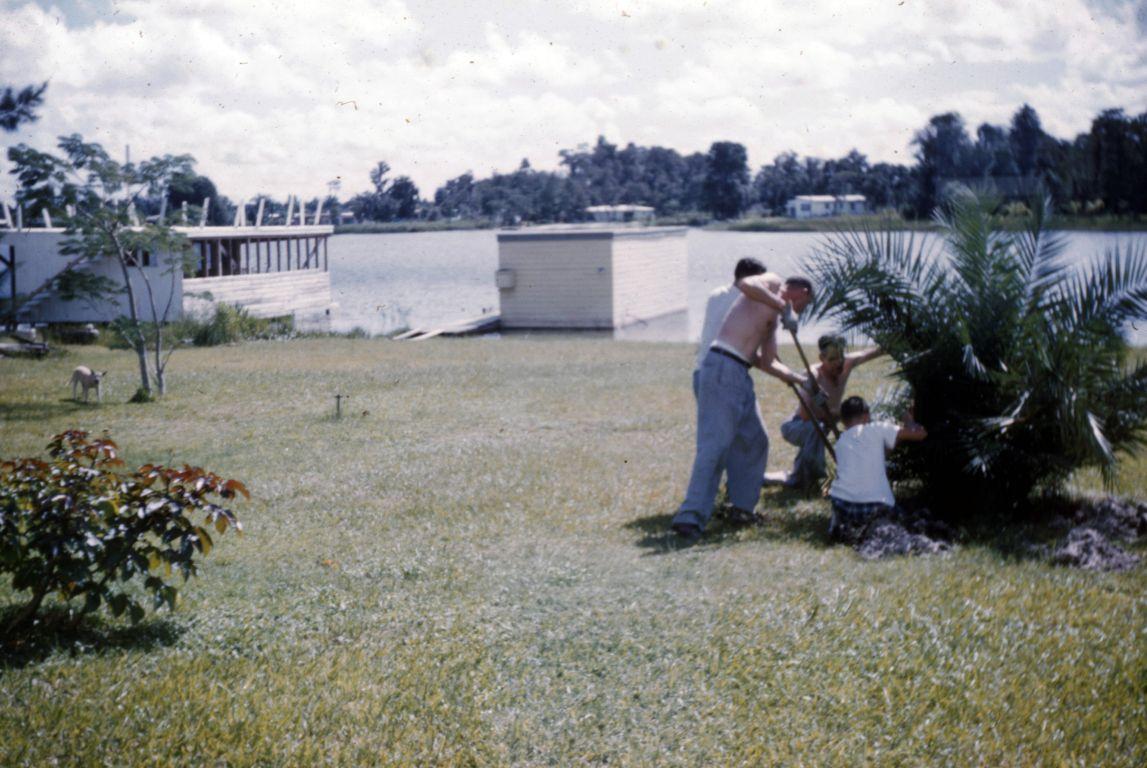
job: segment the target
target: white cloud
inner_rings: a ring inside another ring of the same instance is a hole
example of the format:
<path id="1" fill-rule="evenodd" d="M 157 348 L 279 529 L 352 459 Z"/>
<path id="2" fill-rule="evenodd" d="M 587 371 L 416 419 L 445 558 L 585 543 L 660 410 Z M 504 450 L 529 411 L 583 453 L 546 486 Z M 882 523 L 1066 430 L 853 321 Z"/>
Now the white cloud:
<path id="1" fill-rule="evenodd" d="M 785 149 L 825 157 L 857 147 L 874 160 L 910 161 L 909 140 L 933 113 L 956 109 L 972 128 L 985 120 L 1004 123 L 1025 99 L 1038 109 L 1046 129 L 1065 137 L 1086 129 L 1092 117 L 1104 107 L 1121 106 L 1136 114 L 1147 108 L 1147 48 L 1130 2 L 1101 12 L 1082 0 L 985 0 L 970 7 L 960 0 L 779 3 L 748 0 L 583 0 L 564 5 L 528 0 L 509 5 L 480 0 L 464 8 L 448 0 L 347 0 L 336 7 L 291 0 L 90 3 L 80 16 L 44 2 L 0 0 L 0 84 L 51 81 L 42 120 L 7 138 L 49 148 L 58 134 L 79 132 L 115 151 L 130 143 L 133 154 L 192 153 L 225 194 L 242 198 L 256 192 L 318 194 L 337 175 L 345 196 L 367 187 L 369 168 L 380 159 L 413 178 L 428 197 L 438 184 L 469 169 L 480 175 L 514 169 L 523 156 L 540 168 L 557 167 L 557 150 L 593 142 L 600 133 L 615 142 L 659 143 L 685 152 L 705 151 L 712 140 L 741 140 L 758 166 Z"/>

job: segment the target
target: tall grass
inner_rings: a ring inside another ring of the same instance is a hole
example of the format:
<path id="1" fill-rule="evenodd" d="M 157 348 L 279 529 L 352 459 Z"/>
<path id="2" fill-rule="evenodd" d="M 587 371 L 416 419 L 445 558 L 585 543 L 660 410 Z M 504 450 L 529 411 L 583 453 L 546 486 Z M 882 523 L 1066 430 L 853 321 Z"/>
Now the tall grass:
<path id="1" fill-rule="evenodd" d="M 35 636 L 0 661 L 0 765 L 176 764 L 277 765 L 769 765 L 1141 765 L 1147 757 L 1147 578 L 1142 570 L 1110 575 L 1070 571 L 974 541 L 948 557 L 868 563 L 825 540 L 828 512 L 824 502 L 770 489 L 762 499 L 767 525 L 738 531 L 717 527 L 696 547 L 681 550 L 663 533 L 687 481 L 693 438 L 690 347 L 549 337 L 395 342 L 379 339 L 308 339 L 180 351 L 170 370 L 170 394 L 157 404 L 129 405 L 133 360 L 125 353 L 89 347 L 42 361 L 0 360 L 0 455 L 32 455 L 65 426 L 110 432 L 133 463 L 187 461 L 245 481 L 255 499 L 238 507 L 247 534 L 219 542 L 174 614 L 157 614 L 135 629 L 106 619 L 80 632 Z M 778 383 L 757 383 L 773 441 L 770 464 L 779 469 L 793 458 L 777 427 L 792 405 Z M 71 403 L 64 382 L 79 362 L 110 370 L 103 406 Z M 1127 463 L 1117 481 L 1122 492 L 1145 495 L 1147 461 Z M 854 391 L 872 398 L 886 371 L 871 363 L 854 376 Z M 334 394 L 348 395 L 341 420 L 334 417 Z M 0 606 L 18 601 L 7 585 L 0 585 Z M 1080 490 L 1099 488 L 1084 476 Z"/>

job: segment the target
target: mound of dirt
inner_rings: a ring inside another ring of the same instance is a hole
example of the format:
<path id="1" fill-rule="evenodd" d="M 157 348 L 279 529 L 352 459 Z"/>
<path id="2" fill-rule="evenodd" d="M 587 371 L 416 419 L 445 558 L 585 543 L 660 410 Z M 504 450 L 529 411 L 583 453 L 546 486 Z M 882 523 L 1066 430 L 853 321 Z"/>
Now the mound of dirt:
<path id="1" fill-rule="evenodd" d="M 950 550 L 952 545 L 948 542 L 931 538 L 924 534 L 912 533 L 900 524 L 883 518 L 868 526 L 863 536 L 856 546 L 858 552 L 864 559 L 879 559 L 887 557 L 913 554 L 918 555 L 939 554 Z"/>
<path id="2" fill-rule="evenodd" d="M 834 539 L 851 544 L 864 559 L 880 559 L 893 556 L 942 554 L 951 550 L 954 536 L 950 528 L 941 521 L 932 518 L 928 509 L 908 510 L 898 506 L 891 511 L 859 524 L 847 525 L 835 517 L 829 533 Z"/>
<path id="3" fill-rule="evenodd" d="M 1097 501 L 1085 504 L 1077 508 L 1070 516 L 1070 524 L 1076 527 L 1087 527 L 1099 532 L 1109 539 L 1128 541 L 1135 541 L 1147 533 L 1147 503 L 1122 500 L 1111 497 L 1106 497 Z"/>
<path id="4" fill-rule="evenodd" d="M 1120 571 L 1130 569 L 1138 565 L 1140 558 L 1111 543 L 1099 530 L 1085 526 L 1080 526 L 1071 530 L 1065 542 L 1052 553 L 1051 561 L 1058 565 L 1103 571 Z"/>

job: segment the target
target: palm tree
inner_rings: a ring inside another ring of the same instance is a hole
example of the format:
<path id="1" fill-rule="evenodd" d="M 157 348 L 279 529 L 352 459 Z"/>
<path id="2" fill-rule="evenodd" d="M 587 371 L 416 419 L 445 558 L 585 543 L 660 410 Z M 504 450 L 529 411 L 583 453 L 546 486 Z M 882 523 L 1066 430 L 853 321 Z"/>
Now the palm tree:
<path id="1" fill-rule="evenodd" d="M 1132 364 L 1125 326 L 1147 316 L 1147 254 L 1142 246 L 1116 248 L 1086 267 L 1062 260 L 1063 236 L 1048 230 L 1049 201 L 1037 199 L 1021 232 L 1004 232 L 996 226 L 996 201 L 967 192 L 956 195 L 936 217 L 942 233 L 937 237 L 868 229 L 838 233 L 815 250 L 805 267 L 821 287 L 814 315 L 838 321 L 845 330 L 862 333 L 887 350 L 897 364 L 895 375 L 911 389 L 918 420 L 928 428 L 929 438 L 919 449 L 899 455 L 896 466 L 903 478 L 919 481 L 934 505 L 1001 512 L 1015 509 L 1035 488 L 1055 486 L 1078 468 L 1097 465 L 1110 485 L 1120 456 L 1138 450 L 1147 440 L 1147 363 Z"/>

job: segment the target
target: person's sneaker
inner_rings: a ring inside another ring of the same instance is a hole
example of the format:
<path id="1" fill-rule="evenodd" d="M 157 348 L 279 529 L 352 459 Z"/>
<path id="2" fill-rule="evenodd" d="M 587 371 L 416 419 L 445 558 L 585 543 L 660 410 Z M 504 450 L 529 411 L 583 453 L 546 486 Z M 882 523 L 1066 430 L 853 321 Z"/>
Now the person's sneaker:
<path id="1" fill-rule="evenodd" d="M 701 529 L 698 525 L 690 523 L 675 523 L 670 527 L 676 535 L 679 541 L 688 544 L 694 543 L 700 539 L 701 535 Z"/>
<path id="2" fill-rule="evenodd" d="M 787 484 L 789 473 L 784 471 L 773 471 L 764 473 L 763 480 L 763 486 L 782 486 Z"/>

